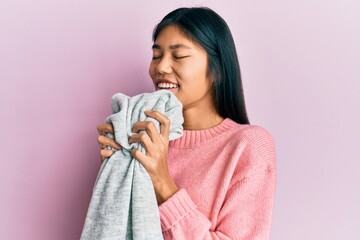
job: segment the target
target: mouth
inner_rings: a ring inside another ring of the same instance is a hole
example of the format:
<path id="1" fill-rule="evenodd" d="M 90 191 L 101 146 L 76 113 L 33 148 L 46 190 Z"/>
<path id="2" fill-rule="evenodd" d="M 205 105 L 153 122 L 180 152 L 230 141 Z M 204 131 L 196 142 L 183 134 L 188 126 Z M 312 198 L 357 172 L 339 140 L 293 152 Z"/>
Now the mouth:
<path id="1" fill-rule="evenodd" d="M 179 84 L 176 84 L 172 82 L 165 79 L 157 79 L 155 83 L 156 90 L 164 90 L 162 89 L 173 91 L 171 92 L 175 92 L 180 87 Z"/>
<path id="2" fill-rule="evenodd" d="M 157 83 L 156 85 L 158 89 L 174 89 L 179 88 L 179 85 L 177 84 L 169 83 L 159 82 L 161 83 Z"/>

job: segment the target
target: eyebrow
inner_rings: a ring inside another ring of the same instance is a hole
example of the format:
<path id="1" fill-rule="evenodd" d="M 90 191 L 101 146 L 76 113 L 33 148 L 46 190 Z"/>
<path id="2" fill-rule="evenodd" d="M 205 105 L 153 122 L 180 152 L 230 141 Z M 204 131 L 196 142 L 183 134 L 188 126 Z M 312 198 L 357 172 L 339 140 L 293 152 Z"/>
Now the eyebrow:
<path id="1" fill-rule="evenodd" d="M 171 45 L 169 48 L 172 50 L 178 49 L 179 48 L 184 48 L 189 49 L 191 48 L 183 44 L 173 44 L 175 45 Z M 153 44 L 152 49 L 161 49 L 159 45 L 157 44 Z"/>

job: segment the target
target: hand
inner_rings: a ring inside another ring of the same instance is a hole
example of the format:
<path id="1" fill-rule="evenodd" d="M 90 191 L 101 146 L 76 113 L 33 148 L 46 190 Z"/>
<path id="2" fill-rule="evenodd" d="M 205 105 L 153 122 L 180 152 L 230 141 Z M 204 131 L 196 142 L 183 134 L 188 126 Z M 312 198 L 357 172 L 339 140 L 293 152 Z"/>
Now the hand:
<path id="1" fill-rule="evenodd" d="M 140 151 L 136 149 L 132 150 L 131 154 L 135 158 L 142 164 L 149 174 L 153 183 L 157 199 L 159 205 L 165 201 L 178 191 L 178 188 L 170 175 L 167 164 L 168 152 L 169 138 L 170 120 L 165 116 L 159 112 L 155 111 L 145 111 L 146 115 L 159 121 L 160 125 L 160 135 L 154 123 L 150 121 L 140 121 L 135 123 L 133 127 L 132 132 L 136 133 L 144 129 L 146 133 L 135 134 L 129 139 L 129 143 L 140 142 L 146 150 L 146 154 L 144 154 Z"/>
<path id="2" fill-rule="evenodd" d="M 108 123 L 104 123 L 97 126 L 97 128 L 99 135 L 98 140 L 97 140 L 101 148 L 100 154 L 101 156 L 101 161 L 102 163 L 104 159 L 107 158 L 111 157 L 114 152 L 113 151 L 109 149 L 105 149 L 107 145 L 108 146 L 109 146 L 119 150 L 123 148 L 112 139 L 105 136 L 108 133 L 112 133 L 113 135 L 114 131 L 112 125 Z"/>

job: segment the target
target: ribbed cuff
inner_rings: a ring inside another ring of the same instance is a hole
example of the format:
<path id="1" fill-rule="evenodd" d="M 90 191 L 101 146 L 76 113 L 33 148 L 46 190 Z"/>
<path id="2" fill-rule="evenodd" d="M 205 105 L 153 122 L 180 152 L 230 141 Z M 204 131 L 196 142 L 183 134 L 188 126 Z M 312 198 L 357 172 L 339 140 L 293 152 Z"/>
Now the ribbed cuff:
<path id="1" fill-rule="evenodd" d="M 171 197 L 166 201 L 159 206 L 159 208 L 161 224 L 163 231 L 165 231 L 173 227 L 176 223 L 182 219 L 190 213 L 197 207 L 192 200 L 185 189 L 181 189 L 177 192 Z"/>

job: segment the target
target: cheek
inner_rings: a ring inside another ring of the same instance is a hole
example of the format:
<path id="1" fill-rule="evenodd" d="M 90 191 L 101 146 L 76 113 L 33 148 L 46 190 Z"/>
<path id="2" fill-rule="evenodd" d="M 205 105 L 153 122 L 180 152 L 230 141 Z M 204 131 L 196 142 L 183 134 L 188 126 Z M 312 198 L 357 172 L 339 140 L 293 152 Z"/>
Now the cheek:
<path id="1" fill-rule="evenodd" d="M 193 86 L 204 85 L 207 81 L 207 70 L 203 65 L 198 63 L 198 62 L 192 63 L 188 64 L 188 65 L 183 67 L 181 72 L 179 72 L 181 76 L 188 84 Z"/>
<path id="2" fill-rule="evenodd" d="M 155 74 L 156 65 L 152 63 L 150 63 L 148 72 L 151 78 L 152 78 L 156 75 Z"/>
<path id="3" fill-rule="evenodd" d="M 195 80 L 193 79 L 197 79 L 199 75 L 198 76 L 199 69 L 196 63 L 192 62 L 186 62 L 188 63 L 184 63 L 176 65 L 175 64 L 173 68 L 175 73 L 179 76 L 181 80 L 187 83 L 191 83 Z"/>

